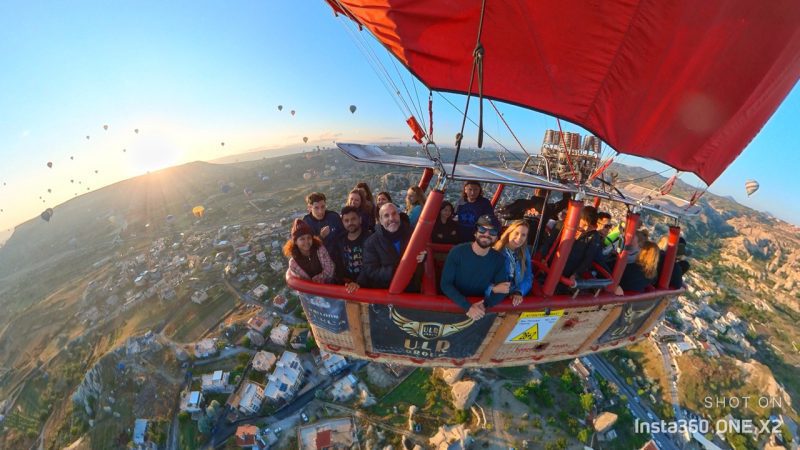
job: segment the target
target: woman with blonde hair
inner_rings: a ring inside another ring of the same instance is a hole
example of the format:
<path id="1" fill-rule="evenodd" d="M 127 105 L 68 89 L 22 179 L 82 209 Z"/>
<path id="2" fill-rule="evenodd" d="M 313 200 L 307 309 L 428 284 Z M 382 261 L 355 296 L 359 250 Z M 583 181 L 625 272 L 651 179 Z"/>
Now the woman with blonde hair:
<path id="1" fill-rule="evenodd" d="M 509 294 L 512 298 L 512 303 L 515 307 L 520 304 L 524 296 L 530 293 L 533 283 L 533 277 L 530 251 L 526 245 L 530 228 L 529 223 L 523 220 L 515 220 L 509 225 L 495 244 L 493 248 L 505 256 L 510 284 Z"/>
<path id="2" fill-rule="evenodd" d="M 630 292 L 644 292 L 648 287 L 652 287 L 656 282 L 658 275 L 658 267 L 660 254 L 658 246 L 649 240 L 639 244 L 638 236 L 631 244 L 639 249 L 636 259 L 633 263 L 629 263 L 626 267 L 619 284 L 623 291 Z"/>
<path id="3" fill-rule="evenodd" d="M 408 189 L 406 197 L 406 211 L 409 217 L 411 226 L 415 226 L 418 221 L 421 214 L 422 208 L 426 200 L 426 196 L 423 190 L 417 186 L 413 186 Z"/>

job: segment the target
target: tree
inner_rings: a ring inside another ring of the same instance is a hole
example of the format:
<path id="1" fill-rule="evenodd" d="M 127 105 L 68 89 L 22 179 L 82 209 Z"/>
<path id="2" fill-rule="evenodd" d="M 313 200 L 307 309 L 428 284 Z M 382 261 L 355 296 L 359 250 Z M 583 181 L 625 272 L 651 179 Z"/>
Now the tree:
<path id="1" fill-rule="evenodd" d="M 210 434 L 212 426 L 212 420 L 207 416 L 202 416 L 198 421 L 198 431 L 201 433 L 206 435 Z"/>
<path id="2" fill-rule="evenodd" d="M 592 394 L 588 393 L 580 395 L 580 400 L 581 406 L 586 413 L 590 413 L 594 405 L 594 398 Z"/>
<path id="3" fill-rule="evenodd" d="M 210 404 L 207 406 L 206 411 L 206 416 L 210 418 L 214 418 L 217 414 L 220 408 L 220 403 L 216 400 L 212 400 Z"/>
<path id="4" fill-rule="evenodd" d="M 579 440 L 585 444 L 588 444 L 590 439 L 591 435 L 590 429 L 586 428 L 582 428 L 579 432 L 577 436 Z"/>

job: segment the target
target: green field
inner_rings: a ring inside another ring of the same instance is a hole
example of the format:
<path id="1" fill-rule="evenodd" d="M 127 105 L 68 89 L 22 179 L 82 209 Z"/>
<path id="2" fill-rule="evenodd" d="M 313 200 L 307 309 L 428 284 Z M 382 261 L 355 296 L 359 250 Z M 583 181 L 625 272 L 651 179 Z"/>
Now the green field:
<path id="1" fill-rule="evenodd" d="M 498 373 L 504 378 L 514 380 L 520 380 L 525 381 L 530 378 L 530 371 L 527 366 L 514 366 L 512 367 L 503 367 L 497 369 Z"/>
<path id="2" fill-rule="evenodd" d="M 399 411 L 403 411 L 413 404 L 421 408 L 425 407 L 427 390 L 426 389 L 427 382 L 431 376 L 431 369 L 417 369 L 411 374 L 405 380 L 373 407 L 373 411 L 378 415 L 385 416 L 393 413 L 393 406 L 397 406 Z"/>
<path id="3" fill-rule="evenodd" d="M 196 450 L 198 447 L 198 431 L 196 422 L 190 419 L 180 421 L 179 448 L 182 450 Z"/>
<path id="4" fill-rule="evenodd" d="M 209 297 L 203 304 L 199 305 L 189 301 L 184 304 L 174 316 L 180 322 L 171 337 L 178 342 L 190 342 L 196 339 L 217 322 L 223 315 L 236 306 L 236 299 L 222 287 L 215 287 L 209 291 Z"/>

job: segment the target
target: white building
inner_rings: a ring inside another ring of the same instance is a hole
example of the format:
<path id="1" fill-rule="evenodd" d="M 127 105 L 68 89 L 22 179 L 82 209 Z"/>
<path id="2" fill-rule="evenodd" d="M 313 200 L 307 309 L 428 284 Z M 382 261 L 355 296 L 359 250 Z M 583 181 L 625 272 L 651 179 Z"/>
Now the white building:
<path id="1" fill-rule="evenodd" d="M 264 399 L 264 389 L 259 385 L 253 382 L 247 381 L 240 391 L 242 392 L 239 404 L 239 411 L 245 414 L 257 414 L 261 407 L 261 405 Z"/>
<path id="2" fill-rule="evenodd" d="M 260 300 L 269 290 L 269 288 L 263 284 L 261 284 L 252 290 L 253 295 L 255 298 Z"/>
<path id="3" fill-rule="evenodd" d="M 256 254 L 256 258 L 259 263 L 265 263 L 267 260 L 266 254 L 263 251 Z"/>
<path id="4" fill-rule="evenodd" d="M 288 327 L 284 324 L 280 324 L 272 329 L 270 333 L 270 340 L 274 343 L 278 345 L 285 346 L 287 343 L 290 336 L 290 331 Z"/>
<path id="5" fill-rule="evenodd" d="M 358 379 L 352 374 L 349 375 L 339 380 L 332 385 L 330 392 L 335 401 L 343 402 L 348 400 L 354 396 L 357 391 Z"/>
<path id="6" fill-rule="evenodd" d="M 196 358 L 207 358 L 217 353 L 217 350 L 215 341 L 209 338 L 207 338 L 195 343 L 194 350 Z"/>
<path id="7" fill-rule="evenodd" d="M 210 374 L 204 374 L 201 376 L 202 380 L 202 392 L 213 392 L 217 393 L 230 391 L 232 387 L 229 383 L 229 379 L 230 373 L 218 370 Z"/>
<path id="8" fill-rule="evenodd" d="M 180 406 L 180 410 L 191 414 L 199 412 L 202 410 L 203 397 L 201 391 L 192 391 L 182 396 Z"/>
<path id="9" fill-rule="evenodd" d="M 340 355 L 327 352 L 323 350 L 320 350 L 320 358 L 324 368 L 330 375 L 336 374 L 342 370 L 346 367 L 348 363 L 346 359 Z"/>
<path id="10" fill-rule="evenodd" d="M 680 342 L 675 342 L 668 344 L 673 353 L 677 356 L 681 355 L 686 352 L 695 348 L 694 344 L 690 342 L 686 341 L 678 341 Z"/>
<path id="11" fill-rule="evenodd" d="M 252 364 L 253 369 L 262 372 L 268 372 L 274 366 L 277 361 L 276 355 L 272 353 L 264 351 L 260 351 L 256 353 L 253 359 Z"/>
<path id="12" fill-rule="evenodd" d="M 203 290 L 199 291 L 195 291 L 192 295 L 191 298 L 192 302 L 196 303 L 197 304 L 201 304 L 206 301 L 208 297 L 207 293 Z"/>
<path id="13" fill-rule="evenodd" d="M 272 402 L 277 402 L 282 400 L 289 401 L 299 389 L 303 381 L 304 373 L 301 362 L 297 354 L 293 352 L 285 351 L 277 363 L 274 372 L 269 376 L 267 385 L 264 391 L 264 396 Z"/>

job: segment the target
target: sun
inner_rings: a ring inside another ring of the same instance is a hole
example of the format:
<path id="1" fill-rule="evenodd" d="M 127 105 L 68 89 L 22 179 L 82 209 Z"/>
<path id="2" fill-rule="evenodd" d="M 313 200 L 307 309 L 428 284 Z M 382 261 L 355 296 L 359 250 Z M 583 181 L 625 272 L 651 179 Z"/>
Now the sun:
<path id="1" fill-rule="evenodd" d="M 127 159 L 127 166 L 130 172 L 137 175 L 162 169 L 173 166 L 180 163 L 184 155 L 184 151 L 181 147 L 175 143 L 164 139 L 154 138 L 149 138 L 138 142 L 136 146 L 130 149 L 126 149 Z"/>

